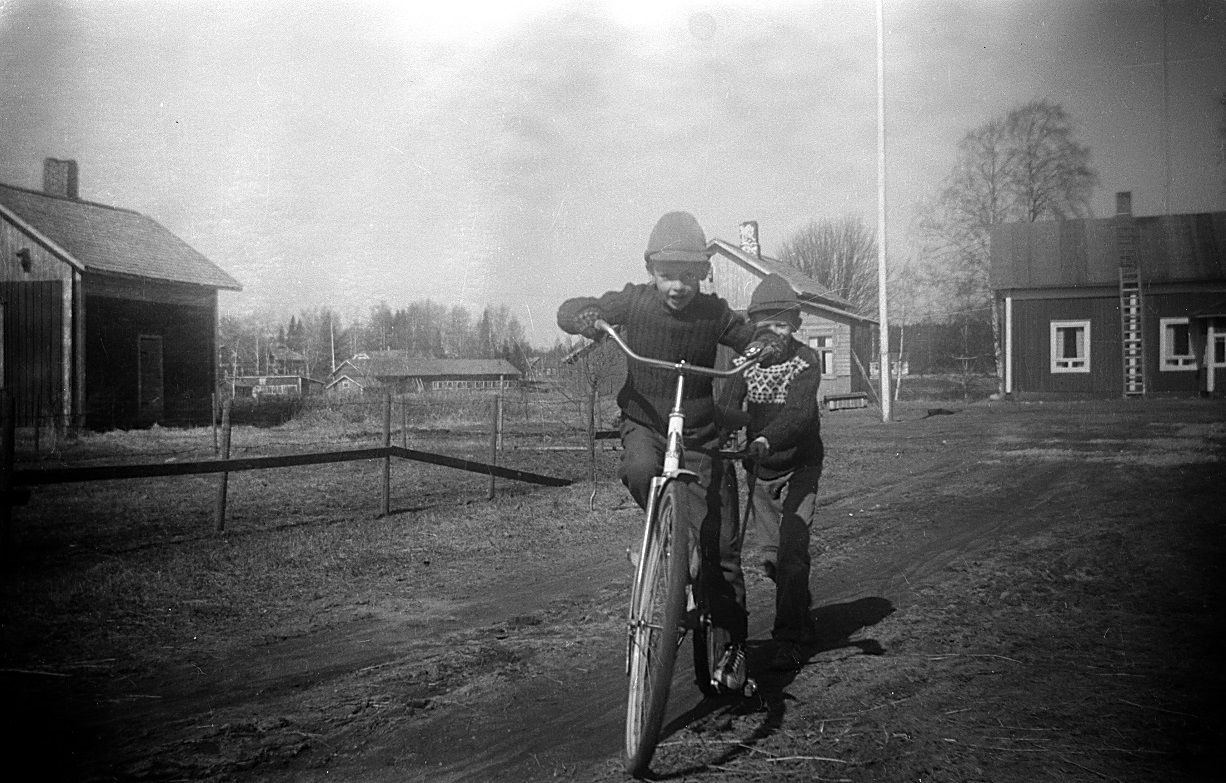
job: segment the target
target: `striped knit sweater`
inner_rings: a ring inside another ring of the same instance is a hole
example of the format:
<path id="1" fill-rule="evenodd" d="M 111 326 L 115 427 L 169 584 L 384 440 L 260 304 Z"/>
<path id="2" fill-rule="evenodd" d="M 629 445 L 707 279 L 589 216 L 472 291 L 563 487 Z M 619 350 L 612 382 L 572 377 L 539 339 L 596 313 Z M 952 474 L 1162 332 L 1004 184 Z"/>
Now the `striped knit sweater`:
<path id="1" fill-rule="evenodd" d="M 740 353 L 752 339 L 753 329 L 717 295 L 700 293 L 680 312 L 668 308 L 662 296 L 652 284 L 628 284 L 620 291 L 610 291 L 598 298 L 582 297 L 566 300 L 558 310 L 558 326 L 574 335 L 579 331 L 573 317 L 586 308 L 597 307 L 608 324 L 624 326 L 623 336 L 630 348 L 642 356 L 675 362 L 683 360 L 691 364 L 715 367 L 718 344 L 723 344 Z M 618 403 L 627 417 L 664 435 L 675 389 L 675 373 L 628 362 L 626 382 L 618 395 Z M 687 375 L 683 402 L 687 435 L 704 438 L 714 431 L 715 413 L 711 378 Z"/>

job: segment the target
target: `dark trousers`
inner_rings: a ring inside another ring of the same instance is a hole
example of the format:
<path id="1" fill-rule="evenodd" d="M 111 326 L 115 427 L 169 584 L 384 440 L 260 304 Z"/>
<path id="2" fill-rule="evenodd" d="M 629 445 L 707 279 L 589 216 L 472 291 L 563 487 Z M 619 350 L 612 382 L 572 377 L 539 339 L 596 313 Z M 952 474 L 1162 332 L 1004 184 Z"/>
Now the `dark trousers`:
<path id="1" fill-rule="evenodd" d="M 685 484 L 685 517 L 689 523 L 691 543 L 697 540 L 706 576 L 704 585 L 714 625 L 727 631 L 733 642 L 742 643 L 747 637 L 747 619 L 744 582 L 740 556 L 743 536 L 736 506 L 735 474 L 732 467 L 717 457 L 718 437 L 713 428 L 710 437 L 686 442 L 683 467 L 698 474 L 699 480 Z M 618 475 L 641 508 L 646 508 L 651 479 L 661 474 L 667 444 L 664 437 L 650 428 L 628 419 L 620 427 L 623 449 Z M 731 479 L 731 492 L 722 491 Z"/>
<path id="2" fill-rule="evenodd" d="M 822 470 L 821 465 L 802 467 L 772 479 L 755 478 L 750 503 L 750 537 L 760 552 L 767 573 L 773 575 L 776 587 L 775 617 L 772 635 L 775 640 L 810 643 L 815 635 L 810 614 L 811 598 L 809 587 L 811 565 L 810 546 L 810 530 L 815 514 L 817 492 Z"/>

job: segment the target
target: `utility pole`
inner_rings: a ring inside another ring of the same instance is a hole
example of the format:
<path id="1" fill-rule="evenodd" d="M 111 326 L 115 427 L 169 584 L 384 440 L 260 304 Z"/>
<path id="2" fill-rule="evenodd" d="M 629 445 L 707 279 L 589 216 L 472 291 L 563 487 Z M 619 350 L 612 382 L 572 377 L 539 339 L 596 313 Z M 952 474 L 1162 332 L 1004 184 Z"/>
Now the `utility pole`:
<path id="1" fill-rule="evenodd" d="M 880 397 L 883 422 L 892 421 L 890 385 L 889 333 L 886 284 L 886 189 L 884 75 L 884 45 L 883 0 L 876 0 L 877 39 L 877 94 L 878 148 L 878 292 L 880 358 L 880 374 L 881 392 Z"/>

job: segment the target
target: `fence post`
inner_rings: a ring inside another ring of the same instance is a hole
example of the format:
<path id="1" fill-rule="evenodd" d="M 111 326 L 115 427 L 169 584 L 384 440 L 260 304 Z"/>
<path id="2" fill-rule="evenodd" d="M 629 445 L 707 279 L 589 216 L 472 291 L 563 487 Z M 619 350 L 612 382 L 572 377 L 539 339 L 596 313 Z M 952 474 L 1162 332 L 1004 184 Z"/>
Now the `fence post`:
<path id="1" fill-rule="evenodd" d="M 215 390 L 211 396 L 211 423 L 213 442 L 213 447 L 215 455 L 219 453 L 218 426 L 218 394 Z"/>
<path id="2" fill-rule="evenodd" d="M 497 465 L 497 457 L 500 438 L 499 424 L 501 417 L 501 395 L 497 394 L 493 399 L 489 465 Z M 496 491 L 496 479 L 491 472 L 487 500 L 494 500 Z"/>
<path id="3" fill-rule="evenodd" d="M 401 413 L 402 447 L 408 449 L 408 415 L 407 394 L 402 393 L 400 397 Z"/>
<path id="4" fill-rule="evenodd" d="M 598 383 L 592 382 L 589 390 L 587 431 L 588 439 L 589 463 L 589 479 L 594 485 L 596 480 L 596 423 L 597 419 L 596 410 L 598 395 Z"/>
<path id="5" fill-rule="evenodd" d="M 15 457 L 15 397 L 6 389 L 0 389 L 0 548 L 0 557 L 7 561 L 11 553 L 10 546 L 11 542 L 12 496 L 14 463 Z"/>
<path id="6" fill-rule="evenodd" d="M 497 415 L 497 424 L 496 428 L 498 433 L 497 448 L 500 453 L 503 449 L 504 417 L 505 412 L 504 397 L 504 393 L 501 386 L 496 397 Z"/>
<path id="7" fill-rule="evenodd" d="M 215 530 L 219 533 L 224 532 L 227 500 L 228 480 L 228 472 L 222 472 L 219 476 L 219 481 L 216 499 L 215 516 Z M 231 422 L 232 400 L 226 400 L 222 407 L 221 460 L 229 459 L 231 443 Z"/>
<path id="8" fill-rule="evenodd" d="M 383 465 L 382 480 L 381 515 L 385 517 L 390 514 L 390 476 L 391 456 L 384 456 Z M 390 391 L 385 393 L 384 404 L 383 429 L 383 447 L 390 448 L 391 443 L 391 419 L 392 395 Z"/>

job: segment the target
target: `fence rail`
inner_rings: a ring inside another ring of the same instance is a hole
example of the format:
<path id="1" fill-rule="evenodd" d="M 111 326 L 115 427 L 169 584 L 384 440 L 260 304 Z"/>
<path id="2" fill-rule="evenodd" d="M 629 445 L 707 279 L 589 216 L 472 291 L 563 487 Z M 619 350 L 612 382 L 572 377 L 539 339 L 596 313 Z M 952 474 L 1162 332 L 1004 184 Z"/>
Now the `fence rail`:
<path id="1" fill-rule="evenodd" d="M 393 446 L 342 451 L 181 462 L 15 470 L 11 473 L 13 485 L 21 487 L 77 482 L 221 473 L 376 459 L 395 457 L 547 486 L 559 487 L 571 485 L 570 480 L 434 453 Z"/>

